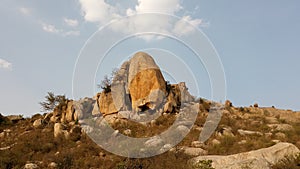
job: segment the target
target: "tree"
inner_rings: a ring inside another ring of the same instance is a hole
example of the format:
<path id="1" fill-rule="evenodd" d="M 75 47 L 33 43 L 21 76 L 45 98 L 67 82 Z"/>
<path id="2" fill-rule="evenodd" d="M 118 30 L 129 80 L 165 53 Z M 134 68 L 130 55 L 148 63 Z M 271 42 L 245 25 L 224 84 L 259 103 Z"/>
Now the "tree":
<path id="1" fill-rule="evenodd" d="M 45 101 L 43 102 L 38 103 L 41 105 L 42 110 L 47 111 L 53 111 L 55 107 L 60 106 L 61 106 L 65 105 L 67 100 L 69 100 L 64 96 L 66 95 L 57 95 L 57 96 L 52 92 L 48 92 L 48 94 L 49 95 L 45 96 Z"/>
<path id="2" fill-rule="evenodd" d="M 111 90 L 111 85 L 112 81 L 110 77 L 109 79 L 107 75 L 105 75 L 104 78 L 98 86 L 98 88 L 99 88 L 103 89 L 105 93 L 109 93 Z"/>
<path id="3" fill-rule="evenodd" d="M 112 71 L 111 76 L 109 77 L 106 75 L 105 75 L 103 80 L 102 80 L 100 84 L 96 85 L 99 86 L 97 87 L 103 89 L 105 93 L 107 93 L 111 92 L 111 87 L 113 79 L 114 77 L 114 80 L 120 80 L 123 78 L 119 75 L 118 74 L 118 69 L 116 68 L 115 67 Z"/>

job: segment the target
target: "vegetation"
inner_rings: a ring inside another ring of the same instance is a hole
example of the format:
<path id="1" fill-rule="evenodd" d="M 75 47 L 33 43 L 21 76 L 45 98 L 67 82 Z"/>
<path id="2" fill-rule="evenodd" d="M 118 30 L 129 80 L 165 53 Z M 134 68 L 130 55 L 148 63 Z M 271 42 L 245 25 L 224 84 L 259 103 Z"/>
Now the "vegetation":
<path id="1" fill-rule="evenodd" d="M 103 80 L 102 80 L 100 84 L 96 85 L 99 87 L 97 88 L 101 88 L 105 93 L 107 93 L 111 92 L 111 87 L 113 79 L 114 80 L 121 80 L 122 78 L 122 77 L 118 75 L 118 69 L 114 68 L 116 69 L 113 69 L 110 77 L 109 77 L 106 75 L 105 75 Z"/>
<path id="2" fill-rule="evenodd" d="M 276 164 L 272 166 L 272 169 L 300 169 L 300 153 L 294 157 L 293 156 L 287 157 L 280 161 Z"/>
<path id="3" fill-rule="evenodd" d="M 45 96 L 45 101 L 43 102 L 38 103 L 41 105 L 42 110 L 47 111 L 52 111 L 57 107 L 61 107 L 65 105 L 68 99 L 67 99 L 65 95 L 56 95 L 52 92 L 48 92 L 48 94 L 49 95 Z"/>
<path id="4" fill-rule="evenodd" d="M 200 161 L 193 166 L 194 168 L 195 169 L 214 169 L 212 166 L 212 160 L 202 160 Z"/>

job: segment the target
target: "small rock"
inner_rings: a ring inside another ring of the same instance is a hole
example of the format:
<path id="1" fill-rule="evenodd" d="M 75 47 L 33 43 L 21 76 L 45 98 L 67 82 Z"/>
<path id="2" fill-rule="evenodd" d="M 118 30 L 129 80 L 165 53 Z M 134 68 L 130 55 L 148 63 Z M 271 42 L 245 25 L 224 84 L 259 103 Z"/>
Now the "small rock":
<path id="1" fill-rule="evenodd" d="M 161 153 L 163 153 L 167 151 L 172 149 L 173 146 L 170 144 L 165 144 L 160 150 Z"/>
<path id="2" fill-rule="evenodd" d="M 284 133 L 280 132 L 279 132 L 275 134 L 276 138 L 281 139 L 285 139 L 286 137 L 286 135 Z"/>
<path id="3" fill-rule="evenodd" d="M 258 108 L 258 103 L 255 103 L 253 106 L 253 107 Z"/>
<path id="4" fill-rule="evenodd" d="M 99 154 L 100 157 L 105 157 L 107 155 L 105 153 L 101 152 Z"/>
<path id="5" fill-rule="evenodd" d="M 281 131 L 285 132 L 283 131 L 290 131 L 294 130 L 293 126 L 288 124 L 270 124 L 267 126 L 273 129 L 274 130 Z"/>
<path id="6" fill-rule="evenodd" d="M 201 142 L 197 140 L 198 141 L 193 141 L 191 144 L 191 146 L 197 148 L 201 148 L 205 147 L 204 143 Z"/>
<path id="7" fill-rule="evenodd" d="M 279 140 L 272 140 L 273 143 L 277 143 L 275 144 L 282 142 Z"/>
<path id="8" fill-rule="evenodd" d="M 242 141 L 238 142 L 239 145 L 246 144 L 248 142 L 245 140 L 240 140 Z"/>
<path id="9" fill-rule="evenodd" d="M 48 166 L 51 168 L 57 168 L 58 165 L 54 162 L 51 162 Z"/>
<path id="10" fill-rule="evenodd" d="M 38 119 L 34 121 L 33 126 L 36 128 L 38 128 L 42 126 L 43 124 L 43 120 L 42 119 Z"/>
<path id="11" fill-rule="evenodd" d="M 190 129 L 187 127 L 183 125 L 179 125 L 176 129 L 178 131 L 183 135 L 185 135 L 189 133 Z"/>
<path id="12" fill-rule="evenodd" d="M 224 127 L 222 132 L 224 136 L 234 137 L 234 134 L 232 133 L 232 129 L 230 128 L 225 127 L 225 129 Z"/>
<path id="13" fill-rule="evenodd" d="M 0 151 L 7 150 L 11 148 L 11 146 L 8 146 L 4 147 L 0 147 Z"/>
<path id="14" fill-rule="evenodd" d="M 3 131 L 7 134 L 12 132 L 12 130 L 10 129 L 4 129 Z"/>
<path id="15" fill-rule="evenodd" d="M 213 140 L 212 141 L 212 145 L 217 146 L 215 145 L 220 145 L 221 143 L 219 140 L 215 139 Z"/>
<path id="16" fill-rule="evenodd" d="M 25 164 L 24 169 L 37 169 L 38 167 L 36 164 L 32 163 L 27 163 L 29 164 Z"/>
<path id="17" fill-rule="evenodd" d="M 232 102 L 228 100 L 226 100 L 225 103 L 225 107 L 232 107 Z"/>
<path id="18" fill-rule="evenodd" d="M 126 129 L 126 131 L 125 129 L 123 133 L 126 135 L 131 135 L 132 133 L 133 132 L 129 129 Z"/>
<path id="19" fill-rule="evenodd" d="M 203 127 L 200 127 L 196 125 L 194 125 L 193 128 L 194 130 L 199 131 L 201 132 L 203 129 Z"/>
<path id="20" fill-rule="evenodd" d="M 63 130 L 64 128 L 64 126 L 60 123 L 55 123 L 54 128 L 54 137 L 56 138 L 62 136 L 63 135 L 67 140 L 69 138 L 69 134 L 67 130 Z"/>
<path id="21" fill-rule="evenodd" d="M 256 131 L 252 131 L 239 129 L 238 132 L 239 134 L 243 136 L 248 135 L 257 135 L 262 136 L 264 135 L 260 132 Z"/>
<path id="22" fill-rule="evenodd" d="M 156 122 L 156 120 L 151 120 L 150 124 L 152 125 L 150 126 L 155 126 Z"/>
<path id="23" fill-rule="evenodd" d="M 183 153 L 189 156 L 195 157 L 198 156 L 207 155 L 208 152 L 207 151 L 202 149 L 203 148 L 197 148 L 187 147 L 183 147 L 182 150 Z"/>
<path id="24" fill-rule="evenodd" d="M 94 129 L 88 125 L 81 125 L 82 131 L 84 133 L 88 134 L 92 133 Z"/>
<path id="25" fill-rule="evenodd" d="M 162 147 L 164 145 L 164 141 L 160 138 L 159 137 L 156 137 L 152 138 L 148 140 L 145 142 L 145 146 L 149 148 L 153 148 Z"/>
<path id="26" fill-rule="evenodd" d="M 5 136 L 5 132 L 1 132 L 0 134 L 0 138 L 4 138 Z"/>

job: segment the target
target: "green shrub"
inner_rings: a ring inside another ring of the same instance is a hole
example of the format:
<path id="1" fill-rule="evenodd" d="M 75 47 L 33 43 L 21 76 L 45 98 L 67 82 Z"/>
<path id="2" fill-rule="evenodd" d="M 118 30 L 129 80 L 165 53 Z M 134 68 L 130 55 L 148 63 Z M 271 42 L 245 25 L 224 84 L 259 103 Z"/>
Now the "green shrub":
<path id="1" fill-rule="evenodd" d="M 214 169 L 212 166 L 212 160 L 200 160 L 200 161 L 196 163 L 193 167 L 195 169 Z"/>

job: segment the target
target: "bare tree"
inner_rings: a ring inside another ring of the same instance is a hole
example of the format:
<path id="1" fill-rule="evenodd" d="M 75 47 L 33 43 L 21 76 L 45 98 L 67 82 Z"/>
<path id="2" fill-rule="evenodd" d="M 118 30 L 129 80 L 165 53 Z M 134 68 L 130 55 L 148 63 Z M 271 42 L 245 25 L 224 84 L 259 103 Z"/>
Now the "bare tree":
<path id="1" fill-rule="evenodd" d="M 57 96 L 52 92 L 48 92 L 48 94 L 49 95 L 45 96 L 45 101 L 43 102 L 38 103 L 41 105 L 42 110 L 47 111 L 53 111 L 55 107 L 60 106 L 61 106 L 65 105 L 67 100 L 69 100 L 64 96 L 66 95 L 57 95 Z"/>

